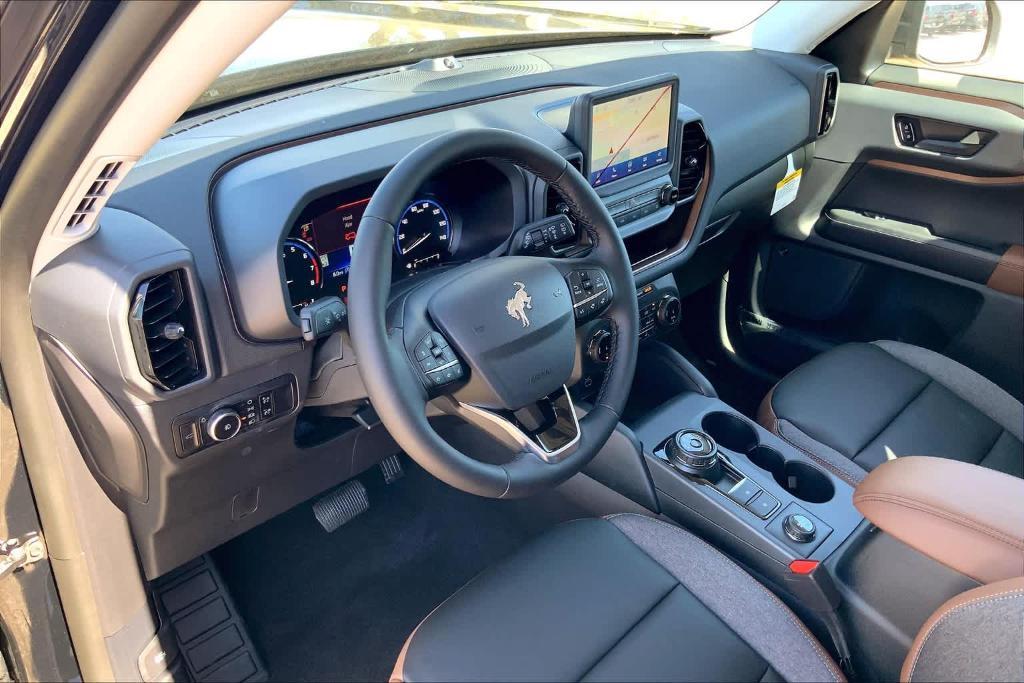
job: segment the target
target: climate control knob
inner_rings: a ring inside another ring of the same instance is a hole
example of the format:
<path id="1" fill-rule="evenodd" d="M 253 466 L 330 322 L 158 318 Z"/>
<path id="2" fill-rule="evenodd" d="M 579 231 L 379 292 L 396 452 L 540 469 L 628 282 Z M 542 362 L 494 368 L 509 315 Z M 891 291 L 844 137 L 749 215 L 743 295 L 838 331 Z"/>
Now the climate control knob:
<path id="1" fill-rule="evenodd" d="M 657 322 L 661 327 L 666 328 L 674 327 L 680 324 L 681 316 L 681 302 L 677 296 L 670 294 L 666 294 L 658 302 L 656 313 Z"/>
<path id="2" fill-rule="evenodd" d="M 224 441 L 230 439 L 238 434 L 242 426 L 241 417 L 235 410 L 228 408 L 223 408 L 214 412 L 210 417 L 207 423 L 207 432 L 211 439 L 215 441 Z"/>

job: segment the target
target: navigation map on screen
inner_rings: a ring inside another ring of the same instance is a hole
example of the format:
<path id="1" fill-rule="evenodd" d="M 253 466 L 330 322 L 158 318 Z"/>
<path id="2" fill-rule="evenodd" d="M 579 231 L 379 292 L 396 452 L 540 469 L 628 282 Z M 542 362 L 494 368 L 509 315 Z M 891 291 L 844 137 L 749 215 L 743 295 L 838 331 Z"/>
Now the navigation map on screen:
<path id="1" fill-rule="evenodd" d="M 672 85 L 665 85 L 594 105 L 591 120 L 590 165 L 589 180 L 592 186 L 597 187 L 667 162 L 671 111 Z"/>

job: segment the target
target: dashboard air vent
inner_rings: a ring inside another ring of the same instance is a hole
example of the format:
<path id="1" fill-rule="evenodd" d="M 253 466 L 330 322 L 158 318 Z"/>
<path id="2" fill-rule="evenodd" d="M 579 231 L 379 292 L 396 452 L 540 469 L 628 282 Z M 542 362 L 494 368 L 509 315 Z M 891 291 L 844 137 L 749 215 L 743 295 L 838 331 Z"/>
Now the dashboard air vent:
<path id="1" fill-rule="evenodd" d="M 549 217 L 563 212 L 562 202 L 561 198 L 555 189 L 549 186 L 546 191 L 546 200 L 545 217 Z M 582 174 L 582 160 L 579 156 L 568 159 L 570 165 Z"/>
<path id="2" fill-rule="evenodd" d="M 135 160 L 127 157 L 117 158 L 107 157 L 101 161 L 85 179 L 73 197 L 57 225 L 57 229 L 63 237 L 77 238 L 91 232 L 95 225 L 98 215 Z"/>
<path id="3" fill-rule="evenodd" d="M 707 161 L 708 141 L 702 125 L 698 122 L 690 122 L 684 126 L 682 136 L 679 179 L 678 184 L 679 195 L 680 199 L 692 196 L 697 190 L 703 178 Z"/>
<path id="4" fill-rule="evenodd" d="M 136 290 L 130 312 L 129 323 L 136 355 L 142 374 L 157 387 L 167 390 L 177 389 L 204 377 L 204 368 L 198 348 L 196 322 L 185 273 L 179 269 L 155 276 L 142 282 Z"/>
<path id="5" fill-rule="evenodd" d="M 817 134 L 821 136 L 828 132 L 834 121 L 837 103 L 837 99 L 839 82 L 839 74 L 835 70 L 826 72 L 823 86 L 822 101 Z"/>

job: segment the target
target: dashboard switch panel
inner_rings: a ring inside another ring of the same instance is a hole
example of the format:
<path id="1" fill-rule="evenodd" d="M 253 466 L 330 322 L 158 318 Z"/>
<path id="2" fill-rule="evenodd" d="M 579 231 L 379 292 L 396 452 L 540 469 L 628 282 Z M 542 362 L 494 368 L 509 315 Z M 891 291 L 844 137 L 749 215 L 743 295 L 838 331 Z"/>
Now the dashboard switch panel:
<path id="1" fill-rule="evenodd" d="M 175 450 L 179 457 L 186 457 L 218 443 L 232 440 L 248 432 L 260 429 L 265 425 L 292 412 L 296 406 L 296 390 L 294 376 L 286 375 L 176 417 L 172 426 Z"/>

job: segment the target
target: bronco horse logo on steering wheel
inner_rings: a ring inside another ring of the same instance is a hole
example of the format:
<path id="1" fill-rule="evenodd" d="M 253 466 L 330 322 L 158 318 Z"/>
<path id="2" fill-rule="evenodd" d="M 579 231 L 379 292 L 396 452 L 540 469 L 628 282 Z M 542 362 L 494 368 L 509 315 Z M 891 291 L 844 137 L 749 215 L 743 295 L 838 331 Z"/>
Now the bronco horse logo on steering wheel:
<path id="1" fill-rule="evenodd" d="M 506 304 L 506 311 L 510 317 L 521 322 L 523 327 L 527 327 L 531 324 L 526 312 L 527 309 L 532 309 L 532 297 L 528 295 L 524 283 L 516 281 L 513 284 L 517 289 L 512 298 L 509 299 Z"/>

